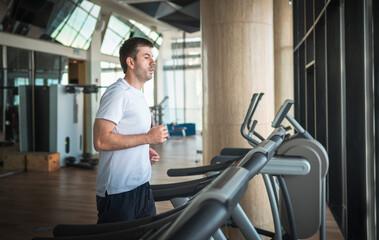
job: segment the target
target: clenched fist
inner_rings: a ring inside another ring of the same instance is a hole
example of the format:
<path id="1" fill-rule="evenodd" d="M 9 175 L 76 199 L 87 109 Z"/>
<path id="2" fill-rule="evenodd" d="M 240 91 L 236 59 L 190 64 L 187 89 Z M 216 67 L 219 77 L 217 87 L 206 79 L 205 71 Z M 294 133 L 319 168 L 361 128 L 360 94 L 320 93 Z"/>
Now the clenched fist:
<path id="1" fill-rule="evenodd" d="M 168 132 L 167 127 L 163 125 L 158 125 L 160 126 L 155 126 L 151 128 L 147 134 L 149 139 L 149 143 L 151 144 L 155 144 L 162 143 L 166 141 L 168 136 Z"/>

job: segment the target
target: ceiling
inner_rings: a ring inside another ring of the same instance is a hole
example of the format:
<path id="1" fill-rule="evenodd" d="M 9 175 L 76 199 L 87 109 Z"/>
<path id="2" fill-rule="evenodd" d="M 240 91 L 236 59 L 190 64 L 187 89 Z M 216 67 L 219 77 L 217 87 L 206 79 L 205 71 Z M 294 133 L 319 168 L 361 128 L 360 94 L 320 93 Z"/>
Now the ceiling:
<path id="1" fill-rule="evenodd" d="M 186 32 L 191 33 L 198 32 L 200 29 L 200 5 L 199 0 L 181 0 L 159 1 L 149 0 L 151 1 L 122 0 L 118 1 L 138 9 L 153 18 L 166 23 Z"/>
<path id="2" fill-rule="evenodd" d="M 200 31 L 200 7 L 199 0 L 172 0 L 168 1 L 156 0 L 88 0 L 101 6 L 102 10 L 106 17 L 113 13 L 135 20 L 142 23 L 160 33 L 166 33 L 179 30 L 189 33 L 196 33 Z M 50 39 L 48 37 L 73 9 L 75 5 L 73 0 L 33 0 L 31 3 L 30 0 L 0 0 L 0 31 L 12 32 L 18 34 L 29 36 L 27 37 Z"/>

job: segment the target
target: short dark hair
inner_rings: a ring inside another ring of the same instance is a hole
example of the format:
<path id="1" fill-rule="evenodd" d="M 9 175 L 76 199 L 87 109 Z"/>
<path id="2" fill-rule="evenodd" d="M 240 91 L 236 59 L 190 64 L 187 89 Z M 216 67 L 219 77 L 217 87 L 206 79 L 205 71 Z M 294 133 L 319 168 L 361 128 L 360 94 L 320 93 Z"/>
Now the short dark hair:
<path id="1" fill-rule="evenodd" d="M 131 56 L 135 61 L 138 51 L 138 47 L 142 46 L 153 47 L 153 44 L 148 40 L 144 38 L 137 37 L 133 37 L 125 41 L 120 48 L 119 53 L 120 64 L 121 64 L 124 73 L 126 73 L 128 67 L 126 63 L 126 59 Z"/>

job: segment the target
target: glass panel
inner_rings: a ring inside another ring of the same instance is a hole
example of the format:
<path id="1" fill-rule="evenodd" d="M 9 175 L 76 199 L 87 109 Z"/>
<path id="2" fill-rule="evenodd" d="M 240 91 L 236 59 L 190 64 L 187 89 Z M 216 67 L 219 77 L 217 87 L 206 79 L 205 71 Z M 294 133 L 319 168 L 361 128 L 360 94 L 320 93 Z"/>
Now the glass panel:
<path id="1" fill-rule="evenodd" d="M 155 47 L 154 47 L 151 49 L 152 51 L 154 61 L 156 61 L 157 58 L 159 53 L 158 49 Z"/>
<path id="2" fill-rule="evenodd" d="M 177 119 L 177 113 L 176 98 L 175 89 L 176 91 L 175 82 L 177 81 L 174 81 L 175 77 L 175 71 L 164 71 L 164 96 L 169 96 L 166 106 L 163 110 L 163 121 L 167 124 L 174 122 L 178 122 Z M 158 99 L 158 102 L 162 100 Z"/>
<path id="3" fill-rule="evenodd" d="M 61 57 L 57 55 L 38 52 L 35 52 L 35 85 L 40 86 L 46 85 L 48 79 L 54 79 L 59 82 L 60 73 L 62 66 L 62 61 L 64 61 L 68 58 L 64 57 Z"/>
<path id="4" fill-rule="evenodd" d="M 95 18 L 97 18 L 99 14 L 101 8 L 99 7 L 101 6 L 95 5 L 94 5 L 92 10 L 91 13 Z"/>
<path id="5" fill-rule="evenodd" d="M 14 98 L 13 106 L 14 104 L 14 106 L 18 106 L 19 104 L 19 95 L 15 95 Z"/>
<path id="6" fill-rule="evenodd" d="M 47 83 L 48 86 L 52 85 L 56 85 L 60 82 L 56 79 L 49 79 L 48 78 Z"/>
<path id="7" fill-rule="evenodd" d="M 43 86 L 44 84 L 44 79 L 40 78 L 36 78 L 35 81 L 35 85 L 38 86 Z"/>
<path id="8" fill-rule="evenodd" d="M 197 131 L 202 129 L 202 73 L 201 69 L 189 69 L 185 71 L 186 85 L 185 89 L 186 95 L 185 93 L 186 99 L 186 122 L 191 123 L 195 123 Z"/>
<path id="9" fill-rule="evenodd" d="M 82 8 L 88 12 L 90 12 L 90 11 L 94 4 L 88 1 L 84 0 L 80 5 Z"/>
<path id="10" fill-rule="evenodd" d="M 133 29 L 133 37 L 137 37 L 146 38 L 146 36 L 139 28 L 135 27 Z"/>
<path id="11" fill-rule="evenodd" d="M 143 91 L 146 101 L 149 106 L 153 106 L 154 104 L 154 74 L 152 78 L 144 84 Z"/>
<path id="12" fill-rule="evenodd" d="M 110 18 L 106 32 L 103 41 L 101 51 L 102 53 L 115 56 L 118 56 L 118 49 L 124 40 L 128 39 L 131 31 L 133 32 L 133 37 L 141 37 L 145 38 L 148 36 L 152 39 L 153 43 L 156 39 L 160 39 L 160 45 L 162 40 L 162 39 L 157 32 L 151 31 L 148 27 L 133 20 L 129 20 L 130 23 L 135 26 L 130 27 L 128 23 L 126 23 L 121 19 L 117 17 L 112 15 Z M 155 60 L 158 55 L 158 51 L 155 51 Z"/>
<path id="13" fill-rule="evenodd" d="M 86 39 L 85 39 L 79 34 L 72 44 L 71 45 L 72 47 L 77 48 L 83 48 L 84 44 L 86 43 Z"/>
<path id="14" fill-rule="evenodd" d="M 107 62 L 101 62 L 101 68 L 109 68 L 109 63 Z"/>
<path id="15" fill-rule="evenodd" d="M 14 86 L 16 87 L 25 85 L 29 85 L 29 79 L 27 78 L 18 77 L 14 79 Z"/>
<path id="16" fill-rule="evenodd" d="M 52 54 L 37 52 L 35 52 L 35 68 L 36 70 L 41 69 L 51 69 L 58 70 L 60 66 L 60 56 Z"/>
<path id="17" fill-rule="evenodd" d="M 28 50 L 7 47 L 7 59 L 8 65 L 7 84 L 6 84 L 9 88 L 3 90 L 3 98 L 2 100 L 5 107 L 4 111 L 5 125 L 4 133 L 4 141 L 19 142 L 18 123 L 18 114 L 19 96 L 17 91 L 17 87 L 21 85 L 29 85 L 30 83 L 29 74 L 30 76 L 29 63 L 29 54 L 30 54 Z M 5 95 L 7 97 L 4 99 Z"/>
<path id="18" fill-rule="evenodd" d="M 158 45 L 161 45 L 163 41 L 163 38 L 161 37 L 159 37 L 156 42 Z"/>
<path id="19" fill-rule="evenodd" d="M 77 33 L 76 31 L 67 25 L 66 25 L 59 34 L 56 40 L 62 43 L 62 44 L 70 46 L 75 37 Z"/>
<path id="20" fill-rule="evenodd" d="M 159 36 L 159 34 L 154 31 L 151 31 L 149 35 L 149 38 L 153 40 L 154 43 Z"/>
<path id="21" fill-rule="evenodd" d="M 58 34 L 61 28 L 64 26 L 65 22 L 61 22 L 59 25 L 54 31 L 51 35 L 52 38 L 56 38 L 56 37 Z"/>
<path id="22" fill-rule="evenodd" d="M 83 48 L 85 50 L 87 50 L 88 49 L 90 45 L 90 41 L 87 41 Z"/>
<path id="23" fill-rule="evenodd" d="M 111 55 L 114 53 L 117 57 L 118 55 L 118 51 L 116 51 L 116 49 L 119 45 L 119 44 L 122 40 L 122 38 L 109 29 L 107 29 L 103 42 L 102 41 L 101 53 Z"/>
<path id="24" fill-rule="evenodd" d="M 102 87 L 100 90 L 101 95 L 105 92 L 106 88 L 107 87 L 119 79 L 124 77 L 124 74 L 119 64 L 110 63 L 106 62 L 101 62 L 101 80 L 100 84 Z"/>
<path id="25" fill-rule="evenodd" d="M 164 119 L 165 123 L 180 123 L 184 122 L 196 124 L 196 129 L 202 131 L 202 82 L 201 59 L 200 55 L 201 51 L 200 47 L 193 48 L 193 47 L 183 49 L 182 39 L 172 39 L 172 43 L 180 43 L 172 46 L 171 47 L 173 58 L 169 60 L 164 60 L 164 86 L 163 95 L 169 97 L 167 106 L 164 110 Z M 161 43 L 162 38 L 158 37 L 157 42 Z M 185 39 L 186 42 L 191 42 L 192 39 Z"/>
<path id="26" fill-rule="evenodd" d="M 146 26 L 140 23 L 133 20 L 128 20 L 134 25 L 142 32 L 147 36 L 149 36 L 150 31 L 151 32 L 150 28 L 149 28 Z"/>
<path id="27" fill-rule="evenodd" d="M 52 79 L 57 82 L 59 82 L 59 70 L 42 69 L 44 70 L 37 72 L 36 71 L 35 77 L 36 75 L 35 84 L 36 85 L 41 85 L 39 86 L 47 85 L 48 81 L 48 79 Z"/>
<path id="28" fill-rule="evenodd" d="M 121 36 L 125 36 L 130 30 L 130 27 L 126 24 L 120 20 L 116 17 L 112 15 L 110 18 L 109 22 L 108 27 L 115 31 L 115 32 Z"/>
<path id="29" fill-rule="evenodd" d="M 29 51 L 27 50 L 19 49 L 17 48 L 7 47 L 7 64 L 8 70 L 14 70 L 18 69 L 23 70 L 26 72 L 28 71 L 29 65 Z"/>
<path id="30" fill-rule="evenodd" d="M 66 57 L 61 57 L 60 60 L 61 58 L 60 67 L 59 80 L 61 83 L 62 84 L 68 84 L 68 58 Z M 65 81 L 67 82 L 64 82 Z"/>
<path id="31" fill-rule="evenodd" d="M 84 22 L 85 21 L 88 14 L 83 10 L 80 8 L 76 8 L 75 10 L 68 21 L 68 24 L 74 28 L 74 29 L 78 31 L 82 26 Z"/>
<path id="32" fill-rule="evenodd" d="M 81 33 L 83 37 L 87 39 L 90 38 L 94 31 L 96 23 L 97 20 L 93 17 L 92 16 L 88 16 L 88 17 L 85 24 L 81 30 L 80 31 L 80 35 Z"/>
<path id="33" fill-rule="evenodd" d="M 13 100 L 12 105 L 8 107 L 8 110 L 6 111 L 11 111 L 15 109 L 15 105 L 16 106 L 20 105 L 20 96 L 15 94 L 13 96 L 12 92 L 14 91 L 7 91 L 8 93 L 8 100 L 9 98 L 9 94 L 12 94 Z M 14 79 L 14 86 L 17 87 L 25 85 L 29 85 L 29 79 L 27 78 L 18 78 Z M 14 120 L 12 119 L 8 119 L 8 123 L 12 122 Z M 8 131 L 9 129 L 9 125 L 13 125 L 11 124 L 8 125 Z M 9 131 L 8 133 L 8 139 L 9 137 Z M 12 101 L 11 99 L 10 101 Z M 14 135 L 13 137 L 15 137 Z M 9 102 L 8 103 L 9 105 Z M 17 107 L 16 108 L 17 110 Z"/>
<path id="34" fill-rule="evenodd" d="M 76 7 L 73 13 L 69 18 L 66 24 L 63 22 L 60 23 L 57 29 L 55 29 L 51 36 L 64 45 L 82 49 L 87 50 L 90 45 L 91 38 L 96 25 L 98 14 L 99 16 L 100 7 L 88 1 L 83 1 L 80 6 Z M 80 37 L 76 38 L 79 32 Z M 93 15 L 89 15 L 90 10 Z"/>
<path id="35" fill-rule="evenodd" d="M 129 22 L 133 25 L 135 25 L 136 21 L 135 21 L 131 19 L 129 19 Z"/>
<path id="36" fill-rule="evenodd" d="M 68 73 L 63 73 L 61 83 L 63 85 L 68 85 Z"/>

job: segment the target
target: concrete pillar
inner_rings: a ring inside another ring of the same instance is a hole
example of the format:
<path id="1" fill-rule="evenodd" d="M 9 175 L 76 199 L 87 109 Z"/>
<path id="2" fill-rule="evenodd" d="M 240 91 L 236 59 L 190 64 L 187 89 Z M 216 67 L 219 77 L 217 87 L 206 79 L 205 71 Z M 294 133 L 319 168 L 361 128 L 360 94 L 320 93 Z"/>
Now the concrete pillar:
<path id="1" fill-rule="evenodd" d="M 201 0 L 201 9 L 202 53 L 203 83 L 203 154 L 204 164 L 208 164 L 213 156 L 218 154 L 223 147 L 250 147 L 240 133 L 240 127 L 249 104 L 253 92 L 264 92 L 264 96 L 254 116 L 258 121 L 257 132 L 266 137 L 272 130 L 270 126 L 274 116 L 274 69 L 273 36 L 273 0 L 237 0 L 233 1 L 225 0 Z M 273 230 L 271 212 L 267 195 L 261 176 L 257 176 L 251 182 L 248 189 L 241 202 L 243 208 L 256 227 Z M 231 234 L 233 239 L 243 239 L 238 232 L 229 230 L 229 238 Z"/>
<path id="2" fill-rule="evenodd" d="M 275 77 L 275 110 L 277 111 L 286 99 L 294 99 L 294 87 L 293 64 L 293 37 L 292 6 L 289 5 L 288 1 L 278 0 L 274 0 L 273 4 L 274 6 L 274 55 Z M 293 109 L 291 109 L 292 114 L 293 116 Z"/>
<path id="3" fill-rule="evenodd" d="M 101 77 L 101 51 L 100 53 L 102 38 L 102 30 L 97 27 L 92 35 L 92 39 L 91 44 L 88 50 L 87 61 L 87 74 L 88 72 L 87 84 L 99 85 Z M 84 121 L 85 119 L 85 147 L 84 151 L 93 154 L 97 153 L 94 148 L 92 139 L 93 137 L 93 125 L 98 108 L 100 99 L 100 88 L 98 94 L 85 94 L 85 107 L 84 112 L 85 116 Z"/>

